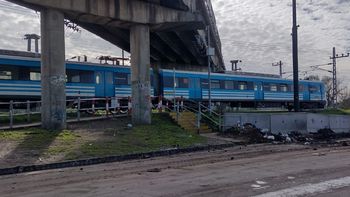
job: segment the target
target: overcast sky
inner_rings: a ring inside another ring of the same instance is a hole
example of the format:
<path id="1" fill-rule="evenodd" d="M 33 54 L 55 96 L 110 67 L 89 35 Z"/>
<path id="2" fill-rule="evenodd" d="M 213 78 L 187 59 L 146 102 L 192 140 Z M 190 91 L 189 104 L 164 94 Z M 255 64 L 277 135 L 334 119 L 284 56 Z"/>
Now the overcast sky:
<path id="1" fill-rule="evenodd" d="M 219 32 L 221 37 L 223 54 L 227 69 L 231 68 L 229 61 L 233 59 L 239 59 L 243 61 L 241 65 L 243 71 L 278 74 L 278 67 L 271 67 L 271 63 L 281 60 L 285 63 L 284 71 L 292 71 L 291 42 L 291 0 L 212 0 L 213 5 L 217 20 Z M 299 59 L 301 71 L 311 70 L 310 66 L 329 63 L 333 45 L 337 48 L 337 53 L 345 53 L 350 52 L 350 0 L 298 0 L 299 40 Z M 39 13 L 14 5 L 3 0 L 0 0 L 0 26 L 1 30 L 0 45 L 1 49 L 26 50 L 26 43 L 23 39 L 23 35 L 27 33 L 35 33 L 40 34 L 40 23 Z M 100 55 L 109 55 L 120 56 L 121 50 L 84 30 L 80 33 L 75 33 L 67 28 L 66 33 L 66 57 L 87 54 L 91 60 Z M 344 80 L 346 84 L 350 84 L 350 58 L 339 59 L 338 67 L 340 78 Z M 311 72 L 306 74 L 330 75 L 326 72 Z M 332 69 L 326 65 L 325 69 Z M 302 71 L 301 76 L 305 75 Z"/>

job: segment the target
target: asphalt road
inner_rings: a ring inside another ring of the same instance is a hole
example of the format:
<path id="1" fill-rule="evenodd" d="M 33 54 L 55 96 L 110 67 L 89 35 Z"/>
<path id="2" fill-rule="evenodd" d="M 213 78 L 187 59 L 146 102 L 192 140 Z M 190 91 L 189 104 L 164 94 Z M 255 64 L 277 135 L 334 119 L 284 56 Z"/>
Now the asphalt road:
<path id="1" fill-rule="evenodd" d="M 200 197 L 213 196 L 256 196 L 260 197 L 289 196 L 350 196 L 350 147 L 331 147 L 314 149 L 308 146 L 298 145 L 255 145 L 246 147 L 237 147 L 229 149 L 207 152 L 203 152 L 151 159 L 99 165 L 80 168 L 73 168 L 36 172 L 0 177 L 0 196 L 4 197 L 11 196 L 127 196 L 196 196 Z"/>

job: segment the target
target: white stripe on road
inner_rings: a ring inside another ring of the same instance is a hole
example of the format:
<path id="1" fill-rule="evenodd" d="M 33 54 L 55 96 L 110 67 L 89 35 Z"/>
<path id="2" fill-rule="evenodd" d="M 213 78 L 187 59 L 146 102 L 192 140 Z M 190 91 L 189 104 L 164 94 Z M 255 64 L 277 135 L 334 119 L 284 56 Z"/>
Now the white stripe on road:
<path id="1" fill-rule="evenodd" d="M 280 196 L 287 197 L 295 197 L 322 193 L 330 191 L 336 189 L 338 189 L 350 186 L 350 177 L 343 177 L 345 178 L 336 179 L 323 182 L 314 184 L 308 184 L 302 185 L 295 187 L 290 188 L 272 192 L 267 193 L 255 196 L 256 197 L 282 197 Z"/>

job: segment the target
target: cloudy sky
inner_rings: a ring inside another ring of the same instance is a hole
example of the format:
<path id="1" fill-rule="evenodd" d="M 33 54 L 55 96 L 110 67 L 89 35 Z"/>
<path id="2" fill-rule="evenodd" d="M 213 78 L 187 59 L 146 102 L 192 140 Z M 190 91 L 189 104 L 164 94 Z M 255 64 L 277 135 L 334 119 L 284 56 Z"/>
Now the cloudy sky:
<path id="1" fill-rule="evenodd" d="M 291 43 L 291 0 L 212 0 L 221 38 L 226 66 L 230 70 L 230 60 L 239 59 L 243 61 L 241 65 L 243 71 L 278 74 L 278 68 L 270 65 L 282 59 L 285 65 L 283 69 L 287 72 L 292 70 Z M 337 48 L 337 53 L 345 53 L 350 52 L 350 0 L 298 0 L 299 44 L 299 58 L 301 70 L 310 72 L 301 72 L 301 77 L 312 74 L 329 75 L 329 73 L 311 71 L 310 66 L 329 63 L 333 45 Z M 21 7 L 0 0 L 0 25 L 1 29 L 0 48 L 18 50 L 26 50 L 26 43 L 23 39 L 23 35 L 27 33 L 40 33 L 39 14 Z M 75 33 L 67 28 L 66 33 L 66 57 L 85 54 L 93 59 L 100 55 L 113 55 L 117 56 L 121 55 L 121 50 L 84 30 L 80 33 Z M 350 58 L 339 59 L 338 68 L 340 77 L 346 84 L 350 84 Z M 324 69 L 332 69 L 325 65 Z M 291 75 L 287 73 L 285 77 Z"/>

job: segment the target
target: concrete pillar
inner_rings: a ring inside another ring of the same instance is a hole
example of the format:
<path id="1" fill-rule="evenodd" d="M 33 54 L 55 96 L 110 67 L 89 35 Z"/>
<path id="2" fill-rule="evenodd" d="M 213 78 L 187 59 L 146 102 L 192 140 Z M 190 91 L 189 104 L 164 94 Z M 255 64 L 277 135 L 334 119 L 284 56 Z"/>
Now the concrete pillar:
<path id="1" fill-rule="evenodd" d="M 150 94 L 150 87 L 151 89 L 150 80 L 150 31 L 148 26 L 144 25 L 136 25 L 131 27 L 130 32 L 131 59 L 131 71 L 132 93 L 132 116 L 133 124 L 151 124 L 151 117 Z"/>
<path id="2" fill-rule="evenodd" d="M 39 39 L 35 39 L 35 53 L 39 53 L 39 49 L 38 42 Z"/>
<path id="3" fill-rule="evenodd" d="M 27 45 L 27 51 L 30 52 L 31 52 L 31 38 L 28 38 Z"/>
<path id="4" fill-rule="evenodd" d="M 41 75 L 42 97 L 42 109 L 41 107 L 42 115 L 41 117 L 42 121 L 42 127 L 46 129 L 55 130 L 60 130 L 66 128 L 66 105 L 65 82 L 65 58 L 64 23 L 64 14 L 58 11 L 50 9 L 41 11 L 41 17 L 42 53 L 41 60 L 42 58 Z"/>

